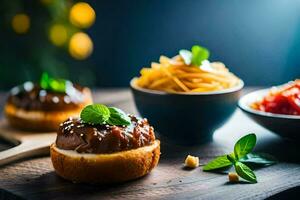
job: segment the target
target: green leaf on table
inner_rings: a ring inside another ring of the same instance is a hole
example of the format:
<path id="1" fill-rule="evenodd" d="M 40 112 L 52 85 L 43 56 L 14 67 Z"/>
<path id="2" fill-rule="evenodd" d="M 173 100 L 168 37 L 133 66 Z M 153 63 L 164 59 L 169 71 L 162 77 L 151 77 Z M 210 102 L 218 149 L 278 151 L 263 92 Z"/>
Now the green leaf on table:
<path id="1" fill-rule="evenodd" d="M 232 153 L 227 155 L 227 159 L 233 164 L 239 160 L 236 160 L 234 153 Z"/>
<path id="2" fill-rule="evenodd" d="M 240 160 L 238 159 L 242 158 L 252 151 L 256 144 L 256 135 L 252 133 L 243 137 L 237 141 L 234 147 L 234 152 L 236 160 Z"/>
<path id="3" fill-rule="evenodd" d="M 240 177 L 252 183 L 257 183 L 256 175 L 254 173 L 248 166 L 240 162 L 236 162 L 234 166 L 237 173 Z"/>
<path id="4" fill-rule="evenodd" d="M 271 165 L 277 163 L 277 160 L 272 156 L 268 154 L 260 153 L 256 154 L 252 153 L 250 153 L 248 154 L 242 158 L 239 159 L 240 162 L 247 163 L 252 163 L 262 165 Z"/>
<path id="5" fill-rule="evenodd" d="M 110 115 L 109 119 L 107 121 L 108 124 L 113 125 L 130 125 L 131 121 L 131 120 L 125 112 L 124 112 L 120 109 L 113 107 L 109 107 Z"/>
<path id="6" fill-rule="evenodd" d="M 253 166 L 257 165 L 266 166 L 277 163 L 276 159 L 272 156 L 267 154 L 261 153 L 256 153 L 258 154 L 251 153 L 256 144 L 256 135 L 252 133 L 239 139 L 236 143 L 234 147 L 234 152 L 227 155 L 223 155 L 211 161 L 206 165 L 204 166 L 203 171 L 208 171 L 222 168 L 228 166 L 234 165 L 235 170 L 240 177 L 252 183 L 257 183 L 256 176 L 249 166 Z"/>
<path id="7" fill-rule="evenodd" d="M 105 124 L 109 118 L 110 116 L 110 111 L 108 107 L 102 104 L 93 104 L 85 107 L 81 112 L 80 117 L 83 121 L 83 122 L 91 124 Z"/>
<path id="8" fill-rule="evenodd" d="M 232 165 L 231 160 L 230 162 L 227 158 L 227 155 L 223 155 L 221 156 L 220 156 L 211 161 L 203 167 L 203 170 L 206 171 L 214 170 L 230 166 Z"/>

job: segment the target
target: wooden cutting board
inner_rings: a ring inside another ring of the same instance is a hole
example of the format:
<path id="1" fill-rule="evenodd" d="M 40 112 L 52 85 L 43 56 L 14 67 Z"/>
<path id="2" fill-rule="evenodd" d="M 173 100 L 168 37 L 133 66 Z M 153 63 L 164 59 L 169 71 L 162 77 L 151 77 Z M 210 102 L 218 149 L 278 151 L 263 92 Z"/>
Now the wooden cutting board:
<path id="1" fill-rule="evenodd" d="M 10 127 L 5 119 L 0 121 L 0 138 L 1 138 L 17 146 L 1 152 L 0 153 L 0 166 L 9 164 L 9 163 L 17 161 L 21 159 L 30 158 L 30 157 L 48 155 L 49 153 L 49 146 L 55 141 L 56 133 L 54 132 L 39 133 L 35 132 L 27 132 L 18 130 Z"/>

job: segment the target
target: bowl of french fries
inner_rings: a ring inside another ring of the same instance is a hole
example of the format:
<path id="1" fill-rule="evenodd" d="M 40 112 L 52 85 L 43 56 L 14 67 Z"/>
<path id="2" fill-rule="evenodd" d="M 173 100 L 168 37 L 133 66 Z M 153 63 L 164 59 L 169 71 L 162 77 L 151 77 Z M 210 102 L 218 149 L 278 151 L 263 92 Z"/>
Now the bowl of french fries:
<path id="1" fill-rule="evenodd" d="M 178 55 L 172 58 L 161 56 L 158 63 L 152 63 L 150 68 L 143 68 L 141 71 L 141 76 L 133 78 L 130 82 L 131 89 L 136 107 L 141 116 L 148 118 L 151 124 L 153 124 L 162 140 L 165 138 L 169 141 L 181 144 L 197 144 L 210 141 L 215 130 L 223 125 L 228 120 L 235 110 L 242 89 L 244 85 L 243 81 L 237 77 L 227 69 L 223 63 L 219 62 L 213 62 L 211 63 L 207 60 L 202 61 L 200 66 L 186 63 L 182 55 Z"/>

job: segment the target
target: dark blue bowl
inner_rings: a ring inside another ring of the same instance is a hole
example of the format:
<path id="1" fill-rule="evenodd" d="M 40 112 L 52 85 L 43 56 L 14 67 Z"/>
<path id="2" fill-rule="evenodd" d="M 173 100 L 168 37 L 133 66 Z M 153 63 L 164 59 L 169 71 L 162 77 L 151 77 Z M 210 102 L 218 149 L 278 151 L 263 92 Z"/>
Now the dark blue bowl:
<path id="1" fill-rule="evenodd" d="M 267 129 L 283 137 L 287 138 L 296 139 L 300 139 L 300 132 L 299 134 L 300 126 L 300 116 L 291 115 L 275 114 L 256 110 L 250 107 L 250 105 L 257 101 L 261 99 L 266 95 L 267 95 L 271 88 L 267 88 L 269 89 L 265 89 L 252 92 L 244 96 L 240 99 L 238 104 L 239 108 L 245 112 L 249 117 L 262 126 Z"/>
<path id="2" fill-rule="evenodd" d="M 232 114 L 236 108 L 237 102 L 244 84 L 242 80 L 238 86 L 230 89 L 215 92 L 199 93 L 169 93 L 141 88 L 135 85 L 136 78 L 131 80 L 130 84 L 136 107 L 142 117 L 146 117 L 158 133 L 162 140 L 166 139 L 175 143 L 188 145 L 193 144 L 198 144 L 210 141 L 215 130 L 224 124 Z"/>

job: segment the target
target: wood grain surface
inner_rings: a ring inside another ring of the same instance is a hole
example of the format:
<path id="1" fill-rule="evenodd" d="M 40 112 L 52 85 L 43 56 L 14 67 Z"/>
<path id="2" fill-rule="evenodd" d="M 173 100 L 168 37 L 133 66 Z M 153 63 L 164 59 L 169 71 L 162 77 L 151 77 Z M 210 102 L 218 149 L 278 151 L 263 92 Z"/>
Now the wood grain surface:
<path id="1" fill-rule="evenodd" d="M 290 189 L 295 189 L 299 192 L 300 182 L 300 166 L 299 143 L 281 138 L 261 127 L 246 117 L 241 111 L 237 110 L 229 121 L 221 128 L 215 132 L 213 142 L 207 144 L 191 147 L 184 147 L 170 144 L 166 141 L 162 141 L 162 151 L 161 160 L 158 166 L 148 175 L 140 179 L 117 185 L 104 185 L 74 184 L 63 179 L 57 176 L 53 170 L 49 157 L 35 158 L 14 163 L 0 168 L 0 199 L 119 199 L 229 199 L 264 199 L 277 194 L 276 197 L 281 198 L 280 193 L 287 195 L 283 191 Z M 183 167 L 183 162 L 187 154 L 192 154 L 200 157 L 200 164 L 204 164 L 217 155 L 231 152 L 236 139 L 252 131 L 258 135 L 258 144 L 255 151 L 270 153 L 279 159 L 279 164 L 256 170 L 258 180 L 258 184 L 251 184 L 244 182 L 233 184 L 228 183 L 227 174 L 202 172 L 202 166 L 193 170 L 188 170 Z M 120 107 L 126 111 L 132 113 L 136 113 L 129 90 L 100 90 L 94 93 L 95 102 L 103 103 Z M 0 150 L 9 146 L 5 143 L 0 143 Z M 3 102 L 4 95 L 1 95 L 0 102 Z"/>

